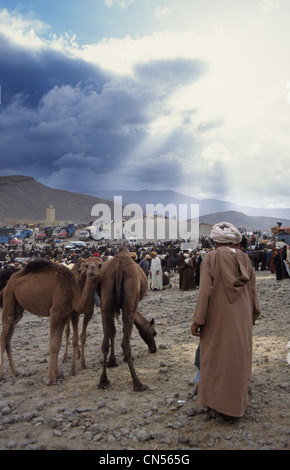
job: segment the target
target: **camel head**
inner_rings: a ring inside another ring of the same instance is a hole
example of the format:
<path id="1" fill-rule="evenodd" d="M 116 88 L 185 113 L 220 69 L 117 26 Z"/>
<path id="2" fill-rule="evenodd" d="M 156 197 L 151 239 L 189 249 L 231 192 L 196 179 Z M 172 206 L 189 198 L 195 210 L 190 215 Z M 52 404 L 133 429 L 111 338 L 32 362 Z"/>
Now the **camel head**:
<path id="1" fill-rule="evenodd" d="M 103 260 L 99 257 L 91 257 L 91 258 L 84 260 L 83 261 L 80 266 L 79 269 L 81 276 L 88 277 L 93 283 L 97 282 L 100 278 L 101 269 L 103 265 Z"/>
<path id="2" fill-rule="evenodd" d="M 148 347 L 150 353 L 155 353 L 157 350 L 155 339 L 155 337 L 157 334 L 156 329 L 155 331 L 154 325 L 155 323 L 153 317 L 150 322 L 149 321 L 150 327 L 148 327 L 149 330 L 148 335 L 145 341 L 147 343 Z"/>
<path id="3" fill-rule="evenodd" d="M 147 345 L 150 353 L 156 353 L 157 349 L 156 343 L 155 340 L 155 336 L 157 335 L 156 331 L 154 327 L 154 321 L 153 317 L 151 321 L 147 321 L 147 320 L 140 322 L 136 322 L 137 318 L 135 316 L 135 324 L 138 330 L 141 337 Z"/>

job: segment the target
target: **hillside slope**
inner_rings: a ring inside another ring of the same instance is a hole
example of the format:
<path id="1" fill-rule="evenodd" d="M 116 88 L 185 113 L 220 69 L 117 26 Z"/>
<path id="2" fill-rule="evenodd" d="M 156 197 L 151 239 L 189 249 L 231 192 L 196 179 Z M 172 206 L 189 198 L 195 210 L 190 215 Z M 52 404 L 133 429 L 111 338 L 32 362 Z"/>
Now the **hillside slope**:
<path id="1" fill-rule="evenodd" d="M 14 176 L 0 177 L 0 223 L 5 224 L 7 219 L 38 219 L 42 220 L 46 218 L 46 209 L 52 204 L 56 212 L 56 220 L 70 220 L 76 223 L 86 223 L 92 219 L 91 214 L 91 210 L 94 205 L 98 203 L 107 203 L 111 207 L 112 203 L 95 197 L 78 194 L 67 191 L 54 189 L 48 187 L 38 182 L 31 177 L 19 175 L 12 175 Z"/>
<path id="2" fill-rule="evenodd" d="M 271 233 L 271 227 L 277 227 L 277 218 L 261 216 L 249 216 L 237 211 L 226 211 L 228 212 L 215 213 L 201 216 L 199 220 L 204 223 L 211 224 L 215 224 L 219 222 L 224 221 L 231 223 L 239 228 L 246 228 L 247 231 L 255 231 L 259 230 L 263 232 Z M 290 220 L 286 219 L 279 219 L 283 226 L 290 226 Z"/>

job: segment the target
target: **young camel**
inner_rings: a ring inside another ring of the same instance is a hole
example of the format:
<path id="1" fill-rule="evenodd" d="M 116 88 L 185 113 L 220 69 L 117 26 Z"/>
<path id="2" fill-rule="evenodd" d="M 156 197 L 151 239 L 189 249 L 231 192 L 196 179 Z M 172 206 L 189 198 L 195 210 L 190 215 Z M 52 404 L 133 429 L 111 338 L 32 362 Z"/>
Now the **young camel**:
<path id="1" fill-rule="evenodd" d="M 64 328 L 69 318 L 72 318 L 73 330 L 73 345 L 74 349 L 71 370 L 74 375 L 76 368 L 76 363 L 79 315 L 84 309 L 87 299 L 95 288 L 95 283 L 99 273 L 95 270 L 87 277 L 84 289 L 80 289 L 76 281 L 75 277 L 67 267 L 44 260 L 38 260 L 28 264 L 24 269 L 10 278 L 3 292 L 2 333 L 1 337 L 0 366 L 0 380 L 4 378 L 3 360 L 6 349 L 13 377 L 17 375 L 11 352 L 11 341 L 15 327 L 22 317 L 24 309 L 37 316 L 50 317 L 49 364 L 46 382 L 49 386 L 62 376 L 58 367 L 58 357 Z"/>
<path id="2" fill-rule="evenodd" d="M 84 313 L 83 319 L 82 330 L 80 336 L 81 348 L 77 347 L 77 352 L 80 359 L 80 364 L 81 368 L 86 368 L 85 353 L 85 347 L 87 336 L 86 332 L 88 324 L 93 316 L 95 303 L 95 298 L 96 286 L 97 285 L 93 284 L 93 289 L 90 296 L 88 296 L 87 301 L 84 306 L 84 311 L 80 313 Z M 71 271 L 74 275 L 78 284 L 82 291 L 85 285 L 87 276 L 89 276 L 96 268 L 99 273 L 103 263 L 103 261 L 100 257 L 92 257 L 85 260 L 81 260 L 77 261 Z M 63 361 L 66 362 L 68 358 L 68 349 L 70 333 L 70 319 L 69 319 L 66 326 L 65 333 L 66 339 L 65 350 L 63 358 Z"/>
<path id="3" fill-rule="evenodd" d="M 122 346 L 124 357 L 128 364 L 132 379 L 134 391 L 143 391 L 148 389 L 147 385 L 141 383 L 135 371 L 131 354 L 130 338 L 134 321 L 137 311 L 139 301 L 143 299 L 146 294 L 148 286 L 147 279 L 143 271 L 129 256 L 129 251 L 126 247 L 124 250 L 103 265 L 97 290 L 100 297 L 102 319 L 104 336 L 102 345 L 103 359 L 103 368 L 98 387 L 103 388 L 108 387 L 110 383 L 107 377 L 106 368 L 115 366 L 117 365 L 114 347 L 114 342 L 116 331 L 114 320 L 114 314 L 119 313 L 122 308 L 123 333 Z M 107 357 L 111 346 L 111 352 L 107 365 Z"/>

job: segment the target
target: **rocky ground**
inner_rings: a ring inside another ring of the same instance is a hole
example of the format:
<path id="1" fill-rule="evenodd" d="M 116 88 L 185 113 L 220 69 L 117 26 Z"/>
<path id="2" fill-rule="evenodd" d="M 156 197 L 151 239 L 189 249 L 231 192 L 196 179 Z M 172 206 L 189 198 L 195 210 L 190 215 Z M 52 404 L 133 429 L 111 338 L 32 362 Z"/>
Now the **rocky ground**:
<path id="1" fill-rule="evenodd" d="M 107 390 L 98 390 L 97 385 L 101 371 L 101 351 L 102 331 L 100 313 L 98 307 L 89 326 L 86 354 L 87 369 L 78 371 L 76 376 L 69 376 L 69 364 L 63 364 L 64 377 L 58 384 L 50 386 L 45 385 L 48 357 L 49 320 L 26 314 L 16 328 L 12 342 L 15 363 L 21 375 L 12 379 L 6 355 L 4 360 L 6 379 L 0 383 L 0 450 L 34 449 L 39 450 L 66 450 L 70 449 L 91 450 L 168 450 L 183 451 L 212 449 L 241 450 L 288 450 L 290 446 L 289 395 L 289 377 L 290 365 L 287 361 L 287 344 L 290 339 L 289 319 L 290 280 L 277 282 L 274 276 L 267 272 L 257 272 L 257 284 L 262 314 L 253 329 L 253 360 L 250 401 L 247 411 L 243 418 L 230 422 L 208 415 L 205 410 L 197 405 L 196 398 L 191 393 L 195 386 L 194 354 L 199 340 L 190 334 L 191 319 L 199 290 L 184 292 L 179 291 L 176 278 L 172 289 L 159 292 L 150 292 L 140 304 L 140 310 L 148 318 L 154 317 L 157 331 L 157 353 L 149 354 L 147 347 L 134 328 L 131 342 L 137 371 L 142 382 L 148 385 L 148 390 L 142 393 L 134 392 L 127 364 L 122 362 L 121 340 L 122 324 L 117 322 L 116 349 L 120 367 L 107 370 L 111 385 Z"/>

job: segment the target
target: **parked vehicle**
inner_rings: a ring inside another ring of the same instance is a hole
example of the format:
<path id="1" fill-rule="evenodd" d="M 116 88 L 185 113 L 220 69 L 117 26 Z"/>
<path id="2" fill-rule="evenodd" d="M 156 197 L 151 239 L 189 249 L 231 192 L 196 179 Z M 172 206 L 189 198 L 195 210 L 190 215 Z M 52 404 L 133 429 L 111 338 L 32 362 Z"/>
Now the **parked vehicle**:
<path id="1" fill-rule="evenodd" d="M 280 226 L 283 224 L 278 224 L 280 225 L 276 227 L 272 227 L 271 230 L 274 235 L 276 240 L 280 242 L 284 242 L 285 244 L 290 245 L 290 227 L 284 227 Z"/>
<path id="2" fill-rule="evenodd" d="M 61 227 L 59 232 L 58 235 L 59 238 L 67 238 L 72 237 L 75 233 L 75 226 L 74 224 L 71 224 Z"/>
<path id="3" fill-rule="evenodd" d="M 135 246 L 137 243 L 137 238 L 133 236 L 129 237 L 129 245 L 131 246 Z"/>
<path id="4" fill-rule="evenodd" d="M 14 227 L 0 227 L 0 244 L 17 245 L 18 245 L 24 242 L 16 237 L 16 231 Z"/>
<path id="5" fill-rule="evenodd" d="M 32 230 L 24 228 L 20 228 L 16 233 L 16 235 L 17 237 L 22 239 L 26 238 L 30 238 L 32 235 Z"/>
<path id="6" fill-rule="evenodd" d="M 44 242 L 48 239 L 52 237 L 53 232 L 53 228 L 51 227 L 45 227 L 44 229 L 40 229 L 38 233 L 36 234 L 35 239 L 36 241 L 40 241 Z"/>
<path id="7" fill-rule="evenodd" d="M 87 230 L 83 230 L 85 231 L 80 231 L 79 234 L 79 240 L 89 240 L 91 239 L 91 235 L 89 231 Z"/>
<path id="8" fill-rule="evenodd" d="M 0 244 L 17 245 L 19 245 L 23 243 L 24 242 L 20 240 L 14 236 L 0 236 Z"/>
<path id="9" fill-rule="evenodd" d="M 46 234 L 44 230 L 40 230 L 37 234 L 36 232 L 35 239 L 37 241 L 42 241 L 44 242 L 46 238 Z"/>
<path id="10" fill-rule="evenodd" d="M 82 241 L 74 241 L 70 242 L 68 245 L 67 244 L 65 248 L 67 249 L 71 249 L 82 248 L 86 247 L 86 243 Z"/>

